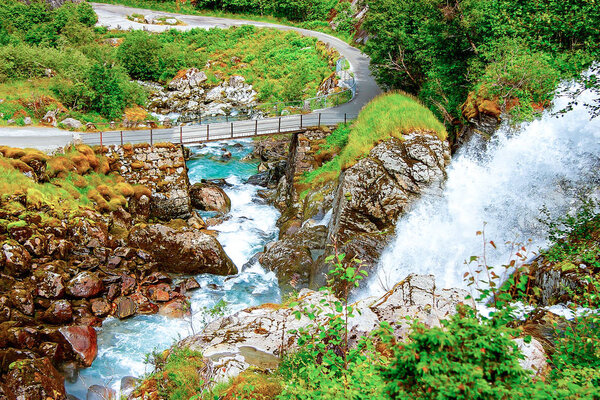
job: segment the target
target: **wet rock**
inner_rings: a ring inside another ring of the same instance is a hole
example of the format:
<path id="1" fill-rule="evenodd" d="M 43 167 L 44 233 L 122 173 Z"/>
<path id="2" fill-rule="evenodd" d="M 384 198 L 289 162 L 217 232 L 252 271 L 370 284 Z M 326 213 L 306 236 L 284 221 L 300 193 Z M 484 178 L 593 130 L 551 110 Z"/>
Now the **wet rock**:
<path id="1" fill-rule="evenodd" d="M 34 312 L 35 306 L 33 298 L 32 291 L 23 287 L 19 287 L 21 288 L 16 288 L 9 292 L 9 296 L 11 301 L 12 307 L 20 311 L 24 314 L 29 316 L 33 316 Z"/>
<path id="2" fill-rule="evenodd" d="M 171 290 L 170 285 L 163 283 L 161 284 L 153 285 L 148 287 L 148 294 L 151 300 L 157 302 L 165 302 L 170 300 L 170 294 Z"/>
<path id="3" fill-rule="evenodd" d="M 186 299 L 176 298 L 160 306 L 159 313 L 161 315 L 172 318 L 182 318 L 189 315 L 191 311 L 189 303 Z"/>
<path id="4" fill-rule="evenodd" d="M 231 201 L 223 189 L 216 185 L 209 183 L 196 183 L 190 187 L 190 195 L 193 207 L 205 211 L 214 211 L 226 214 L 231 210 Z"/>
<path id="5" fill-rule="evenodd" d="M 237 273 L 236 267 L 226 254 L 217 239 L 205 233 L 184 228 L 177 230 L 164 225 L 154 224 L 152 225 L 136 225 L 131 231 L 129 238 L 131 244 L 152 253 L 153 257 L 159 264 L 164 271 L 189 274 L 210 273 L 220 275 L 229 275 Z"/>
<path id="6" fill-rule="evenodd" d="M 17 242 L 13 240 L 8 240 L 3 243 L 0 249 L 0 262 L 4 264 L 5 268 L 5 272 L 9 275 L 19 277 L 24 276 L 30 273 L 31 256 L 27 250 Z"/>
<path id="7" fill-rule="evenodd" d="M 26 250 L 32 255 L 37 257 L 41 257 L 45 255 L 47 251 L 47 241 L 45 237 L 40 235 L 34 235 L 27 240 L 23 245 Z"/>
<path id="8" fill-rule="evenodd" d="M 98 276 L 97 274 L 86 271 L 80 273 L 68 282 L 67 287 L 67 294 L 74 297 L 83 298 L 88 298 L 93 297 L 100 293 L 104 288 L 102 280 Z"/>
<path id="9" fill-rule="evenodd" d="M 59 331 L 70 346 L 72 350 L 77 356 L 82 365 L 86 367 L 90 367 L 97 354 L 97 335 L 95 329 L 90 326 L 69 326 L 59 328 Z"/>
<path id="10" fill-rule="evenodd" d="M 68 323 L 72 321 L 73 317 L 73 310 L 72 306 L 70 302 L 66 300 L 59 300 L 52 303 L 48 309 L 42 314 L 42 320 L 48 323 L 53 324 L 59 325 Z"/>
<path id="11" fill-rule="evenodd" d="M 121 379 L 120 386 L 120 394 L 126 398 L 134 391 L 139 381 L 139 379 L 131 376 L 126 376 Z"/>
<path id="12" fill-rule="evenodd" d="M 116 400 L 116 391 L 108 387 L 104 386 L 96 385 L 91 385 L 88 389 L 86 396 L 86 400 Z"/>
<path id="13" fill-rule="evenodd" d="M 339 243 L 343 243 L 358 233 L 373 233 L 393 230 L 399 216 L 406 212 L 414 201 L 424 192 L 441 191 L 445 176 L 445 168 L 451 159 L 448 144 L 433 134 L 423 133 L 411 133 L 404 136 L 404 140 L 391 139 L 381 143 L 371 150 L 368 156 L 343 172 L 339 179 L 339 183 L 334 203 L 329 235 Z"/>
<path id="14" fill-rule="evenodd" d="M 190 291 L 198 289 L 201 287 L 200 285 L 195 278 L 187 278 L 182 284 L 182 285 L 185 290 L 186 291 Z"/>
<path id="15" fill-rule="evenodd" d="M 120 319 L 124 319 L 133 316 L 137 310 L 137 306 L 136 302 L 129 298 L 125 297 L 120 297 L 115 301 L 116 309 L 116 316 Z"/>
<path id="16" fill-rule="evenodd" d="M 304 227 L 294 234 L 286 236 L 268 247 L 259 259 L 262 266 L 268 269 L 276 272 L 280 286 L 284 292 L 294 289 L 299 289 L 308 286 L 311 272 L 314 261 L 313 256 L 314 252 L 320 250 L 325 251 L 327 236 L 327 227 L 324 226 Z"/>
<path id="17" fill-rule="evenodd" d="M 24 244 L 33 234 L 32 228 L 28 226 L 13 226 L 7 229 L 10 236 L 20 244 Z"/>
<path id="18" fill-rule="evenodd" d="M 117 257 L 128 260 L 130 260 L 136 257 L 136 250 L 130 247 L 119 247 L 114 250 L 114 256 Z"/>
<path id="19" fill-rule="evenodd" d="M 36 281 L 37 295 L 49 299 L 55 299 L 62 298 L 64 295 L 66 290 L 63 278 L 60 274 L 47 270 L 37 270 L 34 274 Z"/>
<path id="20" fill-rule="evenodd" d="M 103 317 L 107 316 L 110 312 L 111 311 L 111 307 L 109 303 L 104 299 L 95 299 L 91 301 L 91 307 L 92 311 L 95 315 L 99 317 Z"/>
<path id="21" fill-rule="evenodd" d="M 252 176 L 248 179 L 247 183 L 250 184 L 263 187 L 275 187 L 279 181 L 285 174 L 287 163 L 286 161 L 278 161 L 280 162 L 271 163 L 265 166 L 266 170 Z"/>
<path id="22" fill-rule="evenodd" d="M 4 377 L 4 389 L 7 400 L 66 400 L 66 393 L 64 385 L 64 379 L 58 371 L 53 366 L 48 358 L 37 358 L 39 359 L 17 361 Z"/>

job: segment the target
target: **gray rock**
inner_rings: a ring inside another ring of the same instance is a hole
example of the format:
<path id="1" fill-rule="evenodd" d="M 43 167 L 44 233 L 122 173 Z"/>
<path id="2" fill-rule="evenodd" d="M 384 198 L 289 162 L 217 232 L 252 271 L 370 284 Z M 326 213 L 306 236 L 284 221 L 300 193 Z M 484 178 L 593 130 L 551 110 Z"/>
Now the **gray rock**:
<path id="1" fill-rule="evenodd" d="M 427 133 L 412 133 L 404 136 L 404 140 L 390 139 L 378 145 L 370 151 L 369 155 L 342 173 L 333 205 L 333 213 L 329 236 L 336 239 L 339 243 L 344 243 L 355 234 L 393 231 L 398 218 L 408 210 L 413 202 L 424 192 L 441 190 L 446 176 L 445 169 L 450 160 L 449 146 L 445 141 L 441 141 L 436 135 Z"/>
<path id="2" fill-rule="evenodd" d="M 214 184 L 208 183 L 196 183 L 190 187 L 190 197 L 194 208 L 205 211 L 215 211 L 224 214 L 228 213 L 231 209 L 231 201 L 223 189 Z"/>
<path id="3" fill-rule="evenodd" d="M 32 125 L 32 123 L 33 123 L 31 118 L 29 117 L 25 117 L 23 121 L 24 124 L 27 125 Z"/>
<path id="4" fill-rule="evenodd" d="M 86 394 L 86 400 L 116 400 L 116 391 L 110 388 L 103 386 L 97 385 L 93 385 L 88 388 L 87 396 Z"/>

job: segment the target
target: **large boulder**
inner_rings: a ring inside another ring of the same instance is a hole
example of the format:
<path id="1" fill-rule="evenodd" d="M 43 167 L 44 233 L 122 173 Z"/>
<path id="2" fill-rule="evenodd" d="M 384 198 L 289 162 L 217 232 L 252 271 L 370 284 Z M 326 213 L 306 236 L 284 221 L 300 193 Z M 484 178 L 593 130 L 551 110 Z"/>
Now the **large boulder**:
<path id="1" fill-rule="evenodd" d="M 59 328 L 59 331 L 62 335 L 72 351 L 73 351 L 81 364 L 86 367 L 90 366 L 96 357 L 98 348 L 97 347 L 97 335 L 95 329 L 89 326 L 68 326 L 66 327 Z"/>
<path id="2" fill-rule="evenodd" d="M 129 237 L 129 244 L 150 252 L 163 270 L 169 272 L 190 274 L 209 273 L 219 275 L 231 275 L 237 273 L 237 269 L 231 260 L 225 253 L 219 242 L 210 234 L 184 227 L 177 229 L 165 225 L 157 224 L 146 225 L 138 224 L 131 231 Z"/>
<path id="3" fill-rule="evenodd" d="M 7 400 L 67 400 L 63 376 L 56 370 L 48 358 L 39 358 L 37 359 L 26 359 L 18 361 L 12 364 L 8 373 L 4 375 L 3 380 L 4 395 Z"/>
<path id="4" fill-rule="evenodd" d="M 0 265 L 4 266 L 5 273 L 12 276 L 19 277 L 24 276 L 30 273 L 31 256 L 27 250 L 17 242 L 13 240 L 8 240 L 1 245 L 0 252 Z"/>
<path id="5" fill-rule="evenodd" d="M 432 133 L 415 133 L 406 134 L 402 140 L 393 138 L 379 144 L 369 152 L 368 156 L 362 159 L 342 173 L 333 205 L 333 211 L 329 235 L 339 243 L 344 243 L 356 234 L 393 231 L 398 218 L 408 210 L 414 201 L 422 194 L 429 191 L 441 191 L 446 176 L 445 169 L 450 160 L 449 145 Z"/>
<path id="6" fill-rule="evenodd" d="M 196 183 L 190 187 L 190 196 L 193 207 L 205 211 L 215 211 L 224 214 L 228 213 L 231 209 L 231 201 L 223 189 L 215 184 L 211 183 Z"/>
<path id="7" fill-rule="evenodd" d="M 326 312 L 317 316 L 312 322 L 305 314 L 298 320 L 295 315 L 295 310 L 310 309 L 312 305 L 318 305 L 326 309 L 331 305 L 333 313 L 338 313 L 334 305 L 337 300 L 334 296 L 302 288 L 297 301 L 298 305 L 290 308 L 273 304 L 265 304 L 243 310 L 231 316 L 220 318 L 207 325 L 203 332 L 183 340 L 179 345 L 199 351 L 214 362 L 216 375 L 213 379 L 218 382 L 226 380 L 251 366 L 262 368 L 272 368 L 277 367 L 282 350 L 287 353 L 297 348 L 297 336 L 294 332 L 313 325 L 325 323 L 327 319 Z M 349 319 L 349 341 L 354 345 L 359 337 L 378 328 L 382 322 L 387 322 L 396 329 L 395 334 L 400 340 L 405 339 L 409 333 L 410 323 L 405 317 L 414 317 L 429 327 L 440 326 L 440 320 L 448 317 L 456 312 L 456 306 L 466 301 L 467 292 L 460 289 L 443 289 L 436 287 L 433 275 L 410 275 L 379 299 L 375 297 L 365 299 L 353 304 L 354 310 L 361 310 Z"/>
<path id="8" fill-rule="evenodd" d="M 83 298 L 88 298 L 93 297 L 100 293 L 104 288 L 102 279 L 95 273 L 87 271 L 85 271 L 78 274 L 67 283 L 67 294 L 74 297 Z"/>
<path id="9" fill-rule="evenodd" d="M 276 272 L 281 290 L 285 292 L 295 289 L 304 288 L 308 286 L 312 269 L 312 265 L 318 256 L 325 251 L 327 235 L 327 227 L 319 225 L 312 227 L 303 227 L 298 232 L 288 235 L 268 246 L 264 253 L 260 256 L 259 261 L 262 266 L 268 269 Z"/>

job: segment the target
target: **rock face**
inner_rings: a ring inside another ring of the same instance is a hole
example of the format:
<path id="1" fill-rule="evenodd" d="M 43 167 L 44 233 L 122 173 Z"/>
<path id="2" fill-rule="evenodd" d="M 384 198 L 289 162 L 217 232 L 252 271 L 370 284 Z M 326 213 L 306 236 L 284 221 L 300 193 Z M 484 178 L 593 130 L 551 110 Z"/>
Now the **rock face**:
<path id="1" fill-rule="evenodd" d="M 193 207 L 204 211 L 215 211 L 224 214 L 228 213 L 231 209 L 231 201 L 223 189 L 215 184 L 209 183 L 196 183 L 191 186 L 190 191 L 191 202 Z"/>
<path id="2" fill-rule="evenodd" d="M 67 400 L 64 384 L 64 379 L 54 367 L 47 357 L 33 360 L 21 360 L 16 362 L 8 373 L 4 377 L 4 382 L 0 383 L 4 390 L 5 398 L 9 400 Z"/>
<path id="3" fill-rule="evenodd" d="M 188 219 L 191 215 L 191 203 L 189 193 L 189 182 L 182 147 L 170 144 L 159 144 L 152 147 L 146 144 L 114 146 L 108 148 L 107 156 L 111 158 L 111 169 L 118 171 L 130 184 L 141 184 L 151 189 L 150 208 L 150 216 L 166 220 L 177 218 Z"/>
<path id="4" fill-rule="evenodd" d="M 58 329 L 61 334 L 62 334 L 66 341 L 70 346 L 73 352 L 75 352 L 84 366 L 89 367 L 96 357 L 98 348 L 97 347 L 97 335 L 95 329 L 89 326 L 69 326 Z"/>
<path id="5" fill-rule="evenodd" d="M 156 224 L 152 225 L 138 225 L 132 229 L 129 238 L 130 243 L 151 253 L 156 261 L 160 264 L 164 271 L 189 274 L 210 273 L 220 275 L 229 275 L 237 273 L 237 268 L 225 253 L 218 241 L 212 236 L 203 232 L 185 228 L 177 230 L 164 225 Z"/>
<path id="6" fill-rule="evenodd" d="M 293 313 L 298 307 L 288 308 L 270 304 L 264 305 L 243 310 L 231 316 L 218 319 L 210 323 L 202 333 L 185 339 L 179 344 L 201 352 L 207 358 L 214 362 L 217 382 L 226 380 L 253 365 L 262 368 L 272 368 L 277 365 L 282 349 L 286 352 L 293 351 L 296 347 L 296 336 L 289 331 L 309 326 L 312 322 L 305 316 L 298 320 Z M 403 317 L 414 316 L 429 327 L 439 326 L 439 320 L 454 314 L 457 305 L 466 301 L 467 292 L 459 289 L 441 289 L 436 287 L 434 277 L 430 275 L 411 275 L 380 298 L 368 298 L 353 305 L 362 311 L 349 321 L 350 339 L 353 344 L 362 335 L 375 329 L 384 321 L 390 323 L 396 330 L 395 334 L 400 339 L 405 338 L 409 331 L 409 324 Z M 305 308 L 325 301 L 325 306 L 336 299 L 323 293 L 303 289 L 300 293 L 298 301 Z M 325 316 L 318 316 L 316 323 L 324 322 Z"/>
<path id="7" fill-rule="evenodd" d="M 259 259 L 260 264 L 264 267 L 270 270 L 276 271 L 280 287 L 284 293 L 293 289 L 305 288 L 309 284 L 311 268 L 317 257 L 325 251 L 327 235 L 327 227 L 320 225 L 312 227 L 309 226 L 301 228 L 298 232 L 287 236 L 269 246 L 264 253 Z"/>
<path id="8" fill-rule="evenodd" d="M 440 191 L 445 177 L 445 167 L 449 164 L 450 154 L 448 145 L 433 134 L 425 133 L 412 133 L 404 136 L 404 140 L 391 139 L 378 145 L 370 151 L 369 155 L 342 173 L 333 205 L 334 210 L 330 227 L 330 236 L 341 243 L 345 242 L 357 233 L 373 233 L 392 230 L 399 216 L 407 211 L 413 201 L 426 191 Z"/>

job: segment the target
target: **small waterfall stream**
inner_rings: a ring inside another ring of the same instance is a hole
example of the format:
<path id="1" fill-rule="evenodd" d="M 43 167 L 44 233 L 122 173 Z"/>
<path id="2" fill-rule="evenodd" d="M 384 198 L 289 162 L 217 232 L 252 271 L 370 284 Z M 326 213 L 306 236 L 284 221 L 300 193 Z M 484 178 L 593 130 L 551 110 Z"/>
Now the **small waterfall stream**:
<path id="1" fill-rule="evenodd" d="M 545 226 L 540 221 L 542 207 L 546 207 L 552 217 L 564 215 L 589 188 L 600 183 L 598 171 L 600 152 L 600 118 L 591 120 L 588 111 L 582 104 L 591 99 L 592 93 L 584 92 L 578 98 L 578 104 L 570 111 L 558 116 L 553 114 L 565 107 L 569 100 L 565 97 L 558 97 L 552 110 L 545 112 L 541 119 L 515 127 L 503 125 L 488 144 L 477 137 L 461 149 L 450 164 L 445 190 L 441 196 L 427 195 L 421 198 L 409 213 L 397 222 L 395 238 L 381 257 L 376 278 L 371 280 L 367 291 L 369 295 L 380 293 L 411 273 L 434 274 L 441 287 L 464 287 L 463 275 L 468 269 L 463 263 L 472 256 L 481 256 L 483 251 L 482 238 L 475 233 L 485 227 L 486 239 L 495 241 L 497 249 L 487 246 L 486 254 L 489 266 L 507 264 L 511 255 L 511 242 L 526 243 L 529 251 L 536 251 L 545 244 Z"/>
<path id="2" fill-rule="evenodd" d="M 204 274 L 195 277 L 202 287 L 191 293 L 192 322 L 196 331 L 201 328 L 204 308 L 210 308 L 223 299 L 227 304 L 226 314 L 230 314 L 251 306 L 281 300 L 276 276 L 271 272 L 266 272 L 257 263 L 244 266 L 256 252 L 261 251 L 265 244 L 277 238 L 277 228 L 275 224 L 279 214 L 275 208 L 262 202 L 257 196 L 258 187 L 244 183 L 248 177 L 257 172 L 257 164 L 239 160 L 252 151 L 252 141 L 212 142 L 203 147 L 192 147 L 193 158 L 188 162 L 189 176 L 191 184 L 204 179 L 224 178 L 230 186 L 224 188 L 231 200 L 232 208 L 225 221 L 211 228 L 220 232 L 218 238 L 226 252 L 241 272 L 233 277 L 223 277 Z M 155 350 L 163 351 L 178 340 L 192 334 L 190 320 L 172 319 L 158 315 L 144 315 L 121 321 L 114 318 L 107 319 L 98 331 L 98 356 L 91 367 L 79 371 L 79 375 L 74 382 L 66 382 L 67 392 L 85 400 L 88 386 L 97 385 L 112 387 L 118 393 L 121 378 L 127 376 L 139 377 L 151 371 L 151 367 L 145 364 L 145 356 Z M 230 161 L 221 160 L 223 146 L 233 155 Z M 212 217 L 211 213 L 204 213 L 203 217 Z"/>

